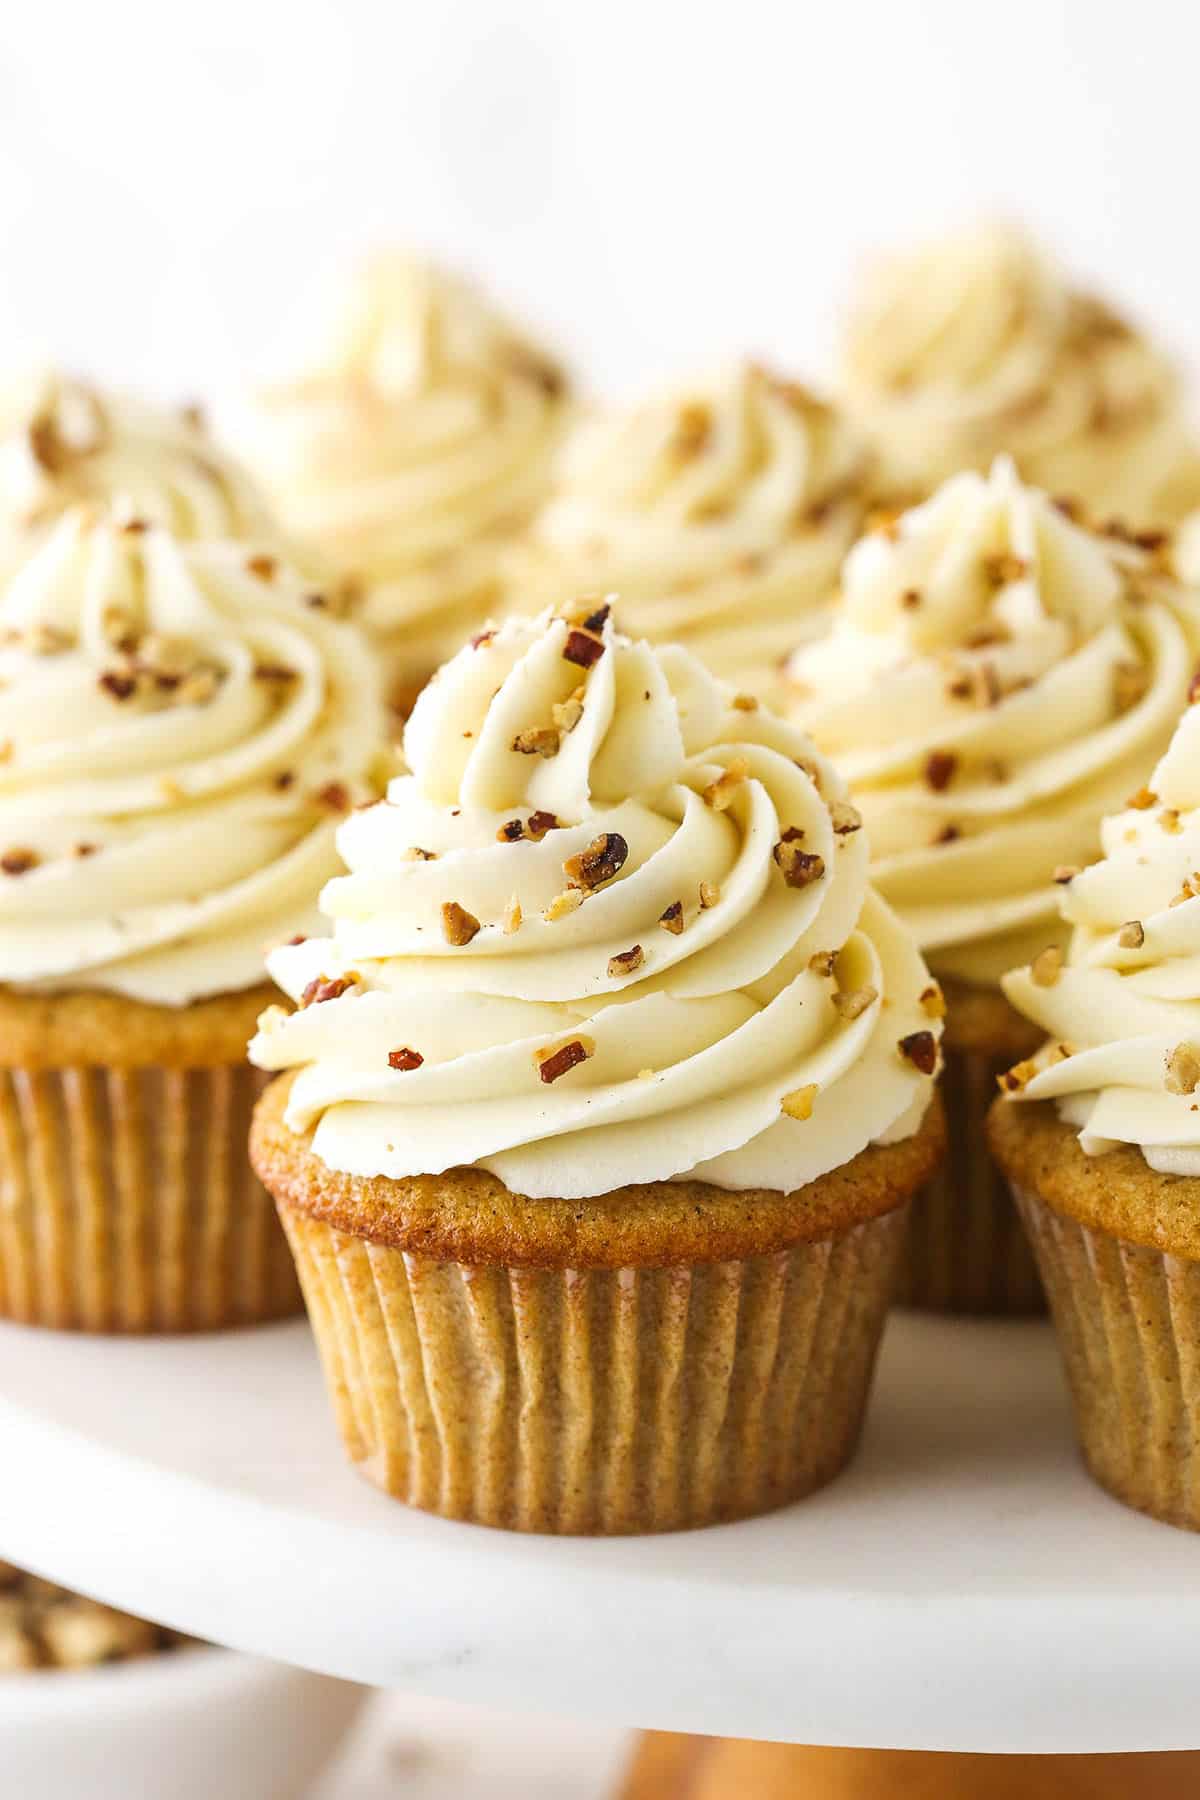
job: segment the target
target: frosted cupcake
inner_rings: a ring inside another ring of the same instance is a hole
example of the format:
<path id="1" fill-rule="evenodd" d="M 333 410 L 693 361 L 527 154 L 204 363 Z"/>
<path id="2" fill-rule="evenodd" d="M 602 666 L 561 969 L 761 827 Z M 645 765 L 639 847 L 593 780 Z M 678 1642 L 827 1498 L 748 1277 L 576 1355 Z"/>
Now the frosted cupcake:
<path id="1" fill-rule="evenodd" d="M 835 412 L 799 385 L 779 378 L 755 363 L 743 362 L 629 409 L 600 416 L 578 427 L 568 447 L 557 493 L 537 518 L 518 569 L 521 589 L 555 603 L 565 595 L 619 593 L 623 624 L 654 641 L 682 642 L 721 676 L 769 698 L 775 693 L 781 659 L 795 647 L 798 628 L 820 629 L 843 556 L 863 525 L 870 465 L 858 438 Z"/>
<path id="2" fill-rule="evenodd" d="M 1200 1077 L 1200 710 L 1191 706 L 1149 783 L 1103 825 L 1104 859 L 1063 885 L 1062 918 L 1073 928 L 1066 965 L 1023 967 L 1004 980 L 1009 1000 L 1049 1043 L 1007 1075 L 990 1121 L 992 1144 L 1021 1204 L 1053 1310 L 1085 1456 L 1095 1478 L 1126 1503 L 1174 1523 L 1200 1529 Z"/>
<path id="3" fill-rule="evenodd" d="M 429 674 L 498 604 L 500 556 L 543 498 L 568 411 L 566 380 L 559 366 L 492 309 L 483 296 L 459 277 L 413 257 L 378 256 L 357 272 L 308 373 L 262 392 L 244 423 L 245 452 L 263 479 L 286 525 L 360 580 L 364 589 L 363 624 L 380 644 L 401 694 L 409 702 Z"/>
<path id="4" fill-rule="evenodd" d="M 1036 1272 L 1006 1191 L 987 1155 L 982 1122 L 1000 1071 L 1035 1048 L 1038 1033 L 1004 999 L 999 979 L 1014 964 L 1057 953 L 1059 879 L 1099 854 L 1101 819 L 1147 778 L 1186 700 L 1193 665 L 1181 591 L 1137 545 L 1085 531 L 1001 462 L 988 478 L 959 474 L 926 503 L 868 534 L 847 559 L 836 621 L 826 641 L 799 651 L 790 666 L 795 715 L 839 766 L 868 825 L 875 885 L 906 921 L 944 987 L 949 1007 L 945 1085 L 951 1137 L 945 1171 L 916 1203 L 902 1292 L 913 1303 L 956 1310 L 1021 1312 L 1040 1305 Z"/>
<path id="5" fill-rule="evenodd" d="M 271 993 L 262 976 L 265 948 L 313 926 L 317 891 L 337 866 L 333 836 L 342 813 L 377 791 L 370 777 L 383 733 L 383 707 L 366 644 L 323 612 L 305 586 L 269 556 L 232 545 L 188 545 L 137 520 L 123 528 L 83 508 L 67 513 L 0 594 L 0 1193 L 0 1315 L 32 1323 L 101 1331 L 181 1330 L 245 1322 L 293 1311 L 298 1301 L 286 1247 L 245 1158 L 245 1137 L 260 1078 L 244 1064 L 244 1042 Z"/>
<path id="6" fill-rule="evenodd" d="M 12 382 L 0 395 L 0 575 L 7 579 L 35 551 L 66 512 L 82 504 L 111 513 L 120 520 L 138 519 L 169 530 L 179 541 L 234 539 L 269 544 L 279 536 L 266 503 L 249 474 L 213 442 L 195 409 L 168 410 L 51 370 Z"/>
<path id="7" fill-rule="evenodd" d="M 1171 524 L 1200 502 L 1200 455 L 1184 412 L 1181 380 L 1162 351 L 1102 302 L 1078 289 L 1019 231 L 993 222 L 975 226 L 886 261 L 871 274 L 852 313 L 843 348 L 841 394 L 848 410 L 880 450 L 885 478 L 898 492 L 918 497 L 963 468 L 986 469 L 999 451 L 1012 454 L 1025 478 L 1052 493 L 1073 496 L 1101 520 L 1116 515 L 1135 525 Z"/>
<path id="8" fill-rule="evenodd" d="M 937 1162 L 942 1122 L 932 1094 L 940 1031 L 936 991 L 909 937 L 867 884 L 867 847 L 840 780 L 797 730 L 739 702 L 687 654 L 621 638 L 604 611 L 581 620 L 514 621 L 461 652 L 424 692 L 406 732 L 407 775 L 338 833 L 349 871 L 322 896 L 335 934 L 275 952 L 270 967 L 298 1007 L 267 1016 L 250 1052 L 260 1067 L 294 1072 L 270 1088 L 256 1114 L 251 1157 L 282 1210 L 349 1456 L 388 1493 L 448 1516 L 519 1529 L 606 1533 L 687 1527 L 779 1506 L 827 1481 L 850 1455 L 858 1432 L 909 1196 Z"/>

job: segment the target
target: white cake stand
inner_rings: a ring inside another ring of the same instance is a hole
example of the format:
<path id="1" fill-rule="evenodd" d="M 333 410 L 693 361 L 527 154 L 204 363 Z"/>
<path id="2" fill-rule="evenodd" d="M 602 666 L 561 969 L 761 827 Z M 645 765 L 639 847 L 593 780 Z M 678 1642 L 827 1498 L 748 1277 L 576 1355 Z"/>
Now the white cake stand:
<path id="1" fill-rule="evenodd" d="M 611 1541 L 529 1539 L 435 1520 L 385 1499 L 344 1464 L 304 1324 L 189 1340 L 101 1340 L 0 1327 L 0 1555 L 135 1612 L 248 1651 L 352 1679 L 483 1704 L 687 1731 L 830 1744 L 966 1751 L 1141 1751 L 1200 1747 L 1200 1539 L 1132 1515 L 1091 1486 L 1078 1462 L 1048 1326 L 950 1323 L 899 1316 L 890 1326 L 863 1451 L 851 1470 L 822 1494 L 769 1518 L 697 1533 Z"/>

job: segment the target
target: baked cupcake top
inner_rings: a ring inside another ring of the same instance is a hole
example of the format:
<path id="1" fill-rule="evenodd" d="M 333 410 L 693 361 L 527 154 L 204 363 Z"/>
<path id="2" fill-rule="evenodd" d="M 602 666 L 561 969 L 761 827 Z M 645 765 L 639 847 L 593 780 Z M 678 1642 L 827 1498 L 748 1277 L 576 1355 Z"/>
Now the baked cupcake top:
<path id="1" fill-rule="evenodd" d="M 795 645 L 798 625 L 831 597 L 842 558 L 864 517 L 869 462 L 859 440 L 837 413 L 802 387 L 744 361 L 629 408 L 597 416 L 577 427 L 565 451 L 558 490 L 534 524 L 513 584 L 551 603 L 575 594 L 618 592 L 623 623 L 655 641 L 681 641 L 729 679 L 767 691 L 777 676 L 777 662 Z"/>
<path id="2" fill-rule="evenodd" d="M 182 541 L 234 538 L 270 543 L 277 535 L 265 502 L 248 473 L 213 443 L 195 409 L 168 410 L 51 370 L 16 383 L 0 395 L 0 574 L 9 575 L 42 542 L 65 512 L 82 503 L 111 512 L 119 521 L 135 517 L 165 528 Z"/>
<path id="3" fill-rule="evenodd" d="M 497 594 L 499 548 L 522 527 L 543 496 L 567 413 L 567 383 L 558 365 L 533 346 L 466 281 L 417 258 L 386 254 L 366 263 L 351 281 L 308 372 L 259 395 L 245 424 L 245 448 L 290 528 L 311 539 L 366 586 L 363 624 L 390 642 L 409 668 L 436 666 L 488 612 Z"/>
<path id="4" fill-rule="evenodd" d="M 868 533 L 847 559 L 835 624 L 827 639 L 799 650 L 789 666 L 795 717 L 837 762 L 868 824 L 878 890 L 899 910 L 938 974 L 986 987 L 1046 943 L 1057 915 L 1056 868 L 1090 862 L 1099 852 L 1100 819 L 1142 782 L 1163 750 L 1187 695 L 1193 662 L 1183 621 L 1183 594 L 1146 547 L 1082 529 L 1001 460 L 987 479 L 968 472 L 951 479 L 926 503 Z"/>
<path id="5" fill-rule="evenodd" d="M 342 812 L 379 791 L 370 779 L 385 732 L 384 711 L 369 652 L 352 628 L 331 618 L 305 584 L 270 556 L 228 543 L 190 545 L 137 520 L 123 528 L 83 508 L 69 512 L 7 583 L 0 598 L 0 981 L 21 989 L 103 989 L 151 1002 L 177 1004 L 261 982 L 265 949 L 288 934 L 310 928 L 321 883 L 338 867 L 333 836 Z"/>
<path id="6" fill-rule="evenodd" d="M 851 317 L 843 352 L 842 394 L 847 408 L 879 447 L 886 477 L 899 491 L 921 495 L 963 467 L 986 468 L 999 451 L 1010 452 L 1027 478 L 1053 493 L 1075 496 L 1100 516 L 1117 514 L 1134 523 L 1169 522 L 1200 499 L 1197 456 L 1183 417 L 1180 382 L 1170 362 L 1133 327 L 1102 302 L 1077 290 L 1022 232 L 987 222 L 885 261 L 866 283 Z"/>
<path id="7" fill-rule="evenodd" d="M 263 1068 L 298 1068 L 286 1116 L 329 1167 L 353 1174 L 407 1177 L 474 1163 L 526 1196 L 582 1197 L 683 1175 L 726 1187 L 795 1190 L 876 1142 L 915 1132 L 931 1096 L 941 1000 L 908 936 L 868 886 L 865 838 L 839 778 L 797 730 L 720 687 L 686 651 L 629 641 L 603 609 L 574 623 L 548 614 L 485 633 L 441 670 L 417 703 L 404 743 L 411 773 L 392 782 L 386 801 L 345 821 L 338 842 L 350 873 L 329 883 L 321 900 L 335 935 L 275 951 L 270 970 L 300 1008 L 266 1015 L 250 1055 Z"/>
<path id="8" fill-rule="evenodd" d="M 1063 1119 L 1078 1126 L 1082 1150 L 1095 1155 L 1122 1143 L 1139 1147 L 1151 1168 L 1169 1174 L 1200 1177 L 1200 706 L 1193 703 L 1183 715 L 1167 752 L 1146 785 L 1103 825 L 1104 858 L 1066 883 L 1061 896 L 1062 918 L 1073 928 L 1067 961 L 1055 950 L 1007 976 L 1003 987 L 1012 1004 L 1049 1034 L 1050 1041 L 1035 1058 L 1014 1068 L 1001 1085 L 1015 1098 L 1054 1100 Z"/>

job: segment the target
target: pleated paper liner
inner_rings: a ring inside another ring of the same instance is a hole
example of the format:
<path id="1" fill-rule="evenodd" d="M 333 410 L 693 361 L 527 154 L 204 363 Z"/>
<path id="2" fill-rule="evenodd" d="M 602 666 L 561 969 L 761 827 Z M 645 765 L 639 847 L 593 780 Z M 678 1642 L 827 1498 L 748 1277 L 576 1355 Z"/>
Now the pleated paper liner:
<path id="1" fill-rule="evenodd" d="M 249 1167 L 246 1144 L 254 1103 L 267 1079 L 242 1060 L 246 1030 L 270 993 L 223 996 L 185 1008 L 158 1007 L 100 994 L 32 996 L 5 990 L 0 997 L 0 1162 L 0 1315 L 27 1324 L 104 1333 L 185 1332 L 254 1323 L 294 1314 L 302 1304 L 291 1258 L 269 1198 Z"/>
<path id="2" fill-rule="evenodd" d="M 287 1316 L 300 1306 L 294 1270 L 270 1201 L 249 1167 L 245 1148 L 253 1106 L 263 1079 L 246 1067 L 188 1070 L 71 1068 L 49 1071 L 0 1070 L 0 1315 L 25 1323 L 106 1333 L 179 1332 L 219 1328 Z"/>
<path id="3" fill-rule="evenodd" d="M 346 1449 L 363 1473 L 394 1497 L 443 1516 L 521 1531 L 610 1534 L 680 1529 L 759 1513 L 795 1500 L 829 1481 L 845 1465 L 857 1442 L 904 1223 L 902 1208 L 829 1239 L 745 1261 L 685 1267 L 566 1270 L 477 1267 L 433 1261 L 349 1235 L 285 1205 L 282 1209 Z"/>
<path id="4" fill-rule="evenodd" d="M 947 1157 L 936 1175 L 913 1197 L 908 1237 L 900 1258 L 896 1295 L 898 1304 L 930 1311 L 983 1315 L 1030 1315 L 1044 1312 L 1046 1302 L 1036 1263 L 1005 1178 L 993 1162 L 986 1143 L 984 1121 L 997 1092 L 997 1077 L 1010 1067 L 1014 1058 L 949 1048 L 944 1054 L 942 1093 L 947 1116 Z"/>
<path id="5" fill-rule="evenodd" d="M 1013 1188 L 1036 1251 L 1074 1404 L 1076 1425 L 1085 1461 L 1095 1480 L 1123 1503 L 1174 1525 L 1200 1531 L 1200 1263 L 1121 1239 L 1056 1212 L 1030 1189 Z"/>

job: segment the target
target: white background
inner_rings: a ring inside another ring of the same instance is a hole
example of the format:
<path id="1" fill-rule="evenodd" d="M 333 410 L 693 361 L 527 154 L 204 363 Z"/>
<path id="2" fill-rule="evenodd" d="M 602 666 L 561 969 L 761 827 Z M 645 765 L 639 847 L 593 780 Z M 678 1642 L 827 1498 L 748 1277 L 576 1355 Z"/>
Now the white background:
<path id="1" fill-rule="evenodd" d="M 746 347 L 819 377 L 836 307 L 864 250 L 989 208 L 1023 216 L 1185 352 L 1200 339 L 1196 115 L 1200 37 L 1191 0 L 1004 0 L 823 0 L 823 4 L 631 0 L 313 0 L 211 0 L 188 8 L 169 0 L 31 0 L 0 9 L 0 361 L 45 351 L 124 382 L 185 396 L 232 382 L 268 359 L 307 291 L 360 249 L 397 242 L 438 249 L 474 267 L 553 336 L 598 385 L 636 383 L 658 370 Z"/>

